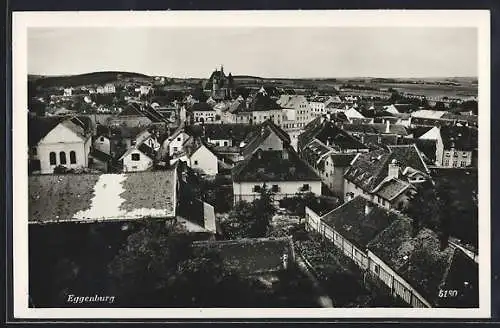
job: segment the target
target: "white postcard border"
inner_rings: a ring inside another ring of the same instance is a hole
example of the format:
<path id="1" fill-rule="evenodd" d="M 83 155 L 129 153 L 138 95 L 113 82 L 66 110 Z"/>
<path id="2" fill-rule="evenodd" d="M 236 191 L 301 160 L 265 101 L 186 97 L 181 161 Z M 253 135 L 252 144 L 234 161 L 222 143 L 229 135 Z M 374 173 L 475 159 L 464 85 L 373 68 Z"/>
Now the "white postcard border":
<path id="1" fill-rule="evenodd" d="M 101 12 L 13 12 L 12 38 L 13 112 L 12 120 L 13 124 L 13 243 L 14 317 L 23 319 L 34 318 L 71 319 L 98 318 L 102 319 L 115 318 L 121 319 L 138 318 L 204 319 L 213 318 L 360 318 L 489 318 L 491 309 L 490 216 L 490 13 L 486 10 L 352 10 L 305 11 L 231 11 Z M 39 27 L 99 27 L 208 27 L 264 26 L 269 27 L 314 27 L 329 26 L 356 27 L 367 26 L 390 27 L 477 27 L 478 33 L 479 126 L 479 237 L 479 257 L 480 305 L 478 309 L 420 309 L 366 308 L 300 309 L 296 308 L 276 309 L 234 309 L 212 308 L 198 309 L 188 308 L 147 309 L 57 308 L 45 309 L 28 307 L 28 246 L 27 137 L 27 36 L 28 28 Z"/>

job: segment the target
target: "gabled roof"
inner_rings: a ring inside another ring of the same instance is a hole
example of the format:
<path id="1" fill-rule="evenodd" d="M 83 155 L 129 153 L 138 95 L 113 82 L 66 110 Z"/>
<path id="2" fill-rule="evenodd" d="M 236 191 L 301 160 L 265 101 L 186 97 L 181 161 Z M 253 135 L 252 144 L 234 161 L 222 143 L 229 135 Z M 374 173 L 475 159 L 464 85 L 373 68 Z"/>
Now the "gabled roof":
<path id="1" fill-rule="evenodd" d="M 92 149 L 89 154 L 90 156 L 99 160 L 103 162 L 110 162 L 113 158 L 111 155 L 96 149 Z"/>
<path id="2" fill-rule="evenodd" d="M 256 129 L 256 126 L 252 125 L 242 124 L 204 124 L 203 126 L 199 125 L 190 126 L 189 128 L 193 131 L 193 134 L 199 136 L 203 136 L 208 139 L 215 140 L 232 140 L 238 143 L 244 140 L 252 131 Z"/>
<path id="3" fill-rule="evenodd" d="M 444 149 L 454 148 L 458 150 L 471 151 L 478 148 L 478 130 L 474 128 L 465 127 L 449 126 L 444 126 L 440 128 L 442 142 L 443 140 Z"/>
<path id="4" fill-rule="evenodd" d="M 377 189 L 376 194 L 377 195 L 388 201 L 392 201 L 392 200 L 400 195 L 409 188 L 412 188 L 412 185 L 407 182 L 397 179 L 393 178 L 389 180 L 382 183 L 381 186 Z"/>
<path id="5" fill-rule="evenodd" d="M 359 132 L 377 134 L 396 134 L 402 136 L 406 136 L 408 133 L 406 129 L 403 125 L 391 124 L 388 126 L 384 123 L 374 123 L 372 124 L 343 124 L 342 129 L 349 132 Z M 389 128 L 389 131 L 386 129 Z"/>
<path id="6" fill-rule="evenodd" d="M 253 130 L 244 141 L 244 146 L 241 152 L 244 157 L 254 153 L 269 136 L 273 133 L 278 136 L 284 144 L 284 146 L 290 145 L 290 138 L 288 134 L 270 120 L 268 119 L 262 123 L 259 127 Z"/>
<path id="7" fill-rule="evenodd" d="M 175 170 L 162 171 L 142 172 L 119 174 L 81 174 L 43 175 L 29 176 L 28 181 L 29 202 L 28 206 L 29 216 L 28 220 L 32 222 L 57 221 L 81 221 L 139 219 L 147 217 L 160 218 L 175 217 L 176 191 L 176 179 Z"/>
<path id="8" fill-rule="evenodd" d="M 361 250 L 364 251 L 368 243 L 383 230 L 388 227 L 397 216 L 393 213 L 375 204 L 360 195 L 338 207 L 332 211 L 321 217 L 321 221 L 335 230 Z M 366 205 L 369 209 L 369 213 L 365 213 Z"/>
<path id="9" fill-rule="evenodd" d="M 356 184 L 362 189 L 368 192 L 372 192 L 374 188 L 378 186 L 388 175 L 388 166 L 391 161 L 396 160 L 402 171 L 407 167 L 411 167 L 428 175 L 428 169 L 415 145 L 413 145 L 388 146 L 388 150 L 380 149 L 360 154 L 351 166 L 346 171 L 344 175 L 345 179 Z"/>
<path id="10" fill-rule="evenodd" d="M 338 151 L 350 149 L 368 149 L 368 147 L 332 122 L 324 118 L 319 117 L 305 127 L 305 131 L 299 136 L 299 149 L 303 149 L 306 145 L 314 139 L 318 140 L 332 149 Z"/>
<path id="11" fill-rule="evenodd" d="M 191 106 L 190 111 L 194 112 L 195 111 L 214 111 L 214 110 L 208 103 L 204 102 L 197 102 L 199 103 L 195 103 Z"/>
<path id="12" fill-rule="evenodd" d="M 449 269 L 456 250 L 455 248 L 449 246 L 443 250 L 440 249 L 440 242 L 437 234 L 431 230 L 426 228 L 419 231 L 417 235 L 413 238 L 411 220 L 406 218 L 399 218 L 370 242 L 367 247 L 370 251 L 382 260 L 393 270 L 404 279 L 422 295 L 427 300 L 434 306 L 437 305 L 439 297 L 439 290 L 442 286 L 446 273 Z"/>
<path id="13" fill-rule="evenodd" d="M 282 151 L 266 151 L 258 150 L 246 159 L 238 163 L 232 170 L 233 181 L 238 182 L 261 182 L 284 181 L 320 181 L 320 179 L 310 167 L 300 159 L 293 149 L 286 149 Z"/>
<path id="14" fill-rule="evenodd" d="M 117 115 L 120 116 L 144 116 L 140 108 L 140 105 L 136 103 L 130 103 Z"/>
<path id="15" fill-rule="evenodd" d="M 34 116 L 28 116 L 28 142 L 29 146 L 36 146 L 41 139 L 42 139 L 51 131 L 64 120 L 66 119 L 65 117 L 55 116 L 42 117 Z"/>
<path id="16" fill-rule="evenodd" d="M 417 118 L 434 119 L 438 119 L 442 118 L 442 116 L 448 112 L 444 111 L 426 110 L 418 110 L 412 113 L 411 112 L 411 116 Z"/>
<path id="17" fill-rule="evenodd" d="M 258 238 L 254 239 L 245 239 L 218 241 L 197 241 L 192 244 L 195 249 L 214 249 L 219 252 L 225 266 L 235 270 L 242 274 L 254 274 L 274 272 L 283 270 L 283 255 L 286 254 L 290 260 L 292 259 L 293 247 L 290 238 Z"/>
<path id="18" fill-rule="evenodd" d="M 277 104 L 275 100 L 272 99 L 269 95 L 260 93 L 257 93 L 254 97 L 251 102 L 248 110 L 251 111 L 262 111 L 277 110 L 281 110 L 281 106 Z"/>

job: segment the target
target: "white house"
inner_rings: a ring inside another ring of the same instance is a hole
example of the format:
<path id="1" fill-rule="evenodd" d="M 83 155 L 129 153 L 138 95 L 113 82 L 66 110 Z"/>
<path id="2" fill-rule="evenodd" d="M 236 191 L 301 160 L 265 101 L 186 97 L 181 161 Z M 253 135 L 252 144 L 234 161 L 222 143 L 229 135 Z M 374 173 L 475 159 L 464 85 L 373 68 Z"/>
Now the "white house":
<path id="1" fill-rule="evenodd" d="M 119 160 L 123 162 L 123 172 L 135 172 L 144 171 L 149 169 L 154 166 L 154 161 L 158 152 L 160 148 L 160 145 L 156 139 L 155 135 L 153 135 L 147 132 L 146 136 L 142 136 L 140 140 L 133 145 L 121 156 Z"/>
<path id="2" fill-rule="evenodd" d="M 304 193 L 311 192 L 321 196 L 321 180 L 309 166 L 300 159 L 295 151 L 290 147 L 279 150 L 270 150 L 264 151 L 259 149 L 243 161 L 237 164 L 232 171 L 234 202 L 243 201 L 251 201 L 259 197 L 260 190 L 265 186 L 274 194 L 274 199 L 277 200 L 287 197 L 291 197 L 299 193 Z"/>
<path id="3" fill-rule="evenodd" d="M 114 84 L 110 83 L 109 83 L 102 86 L 98 86 L 96 90 L 98 94 L 107 94 L 116 93 L 116 88 Z"/>
<path id="4" fill-rule="evenodd" d="M 72 96 L 73 90 L 73 88 L 65 88 L 64 91 L 63 95 L 66 96 Z"/>
<path id="5" fill-rule="evenodd" d="M 106 154 L 111 154 L 111 144 L 110 140 L 107 136 L 103 135 L 99 135 L 95 140 L 93 144 L 93 148 L 102 152 Z"/>
<path id="6" fill-rule="evenodd" d="M 38 117 L 29 119 L 29 158 L 36 165 L 36 170 L 43 174 L 48 174 L 53 173 L 55 166 L 63 166 L 69 169 L 88 167 L 88 158 L 92 142 L 91 135 L 91 122 L 86 118 L 82 118 L 74 117 L 70 118 L 56 117 Z"/>
<path id="7" fill-rule="evenodd" d="M 179 129 L 175 132 L 165 141 L 168 145 L 168 148 L 169 156 L 173 156 L 174 154 L 182 151 L 183 149 L 183 145 L 189 140 L 193 138 L 183 130 L 185 129 Z"/>
<path id="8" fill-rule="evenodd" d="M 218 159 L 216 155 L 207 147 L 203 144 L 201 144 L 188 156 L 188 164 L 191 168 L 199 170 L 205 174 L 210 175 L 216 175 L 218 172 Z"/>

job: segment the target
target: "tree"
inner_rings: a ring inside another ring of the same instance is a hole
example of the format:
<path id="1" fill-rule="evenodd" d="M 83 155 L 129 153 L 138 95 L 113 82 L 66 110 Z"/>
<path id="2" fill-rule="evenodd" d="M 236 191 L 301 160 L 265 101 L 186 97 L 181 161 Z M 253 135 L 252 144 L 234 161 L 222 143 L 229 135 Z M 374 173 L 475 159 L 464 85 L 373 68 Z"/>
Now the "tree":
<path id="1" fill-rule="evenodd" d="M 271 225 L 272 218 L 276 210 L 273 204 L 273 197 L 271 191 L 264 185 L 259 192 L 259 197 L 251 203 L 244 201 L 238 202 L 229 214 L 227 219 L 222 222 L 222 228 L 225 234 L 229 239 L 246 238 L 257 238 L 266 236 Z"/>
<path id="2" fill-rule="evenodd" d="M 440 111 L 444 111 L 446 109 L 444 103 L 440 101 L 437 101 L 434 106 L 434 110 Z"/>
<path id="3" fill-rule="evenodd" d="M 436 230 L 439 224 L 440 208 L 439 200 L 435 190 L 433 187 L 426 184 L 417 187 L 416 193 L 411 197 L 407 207 L 402 211 L 406 214 L 413 220 L 412 223 L 413 233 L 414 237 L 424 226 Z"/>

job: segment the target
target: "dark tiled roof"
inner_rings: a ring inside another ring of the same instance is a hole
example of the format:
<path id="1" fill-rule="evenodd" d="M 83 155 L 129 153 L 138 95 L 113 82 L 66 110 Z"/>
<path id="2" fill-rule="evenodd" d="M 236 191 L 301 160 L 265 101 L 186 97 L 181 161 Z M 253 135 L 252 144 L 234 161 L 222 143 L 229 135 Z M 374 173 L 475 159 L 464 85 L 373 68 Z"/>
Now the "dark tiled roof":
<path id="1" fill-rule="evenodd" d="M 233 181 L 237 182 L 252 181 L 258 182 L 275 181 L 319 181 L 320 179 L 309 166 L 300 159 L 293 149 L 289 149 L 282 151 L 265 151 L 259 150 L 235 166 L 232 171 Z M 288 158 L 284 158 L 284 152 L 288 153 Z"/>
<path id="2" fill-rule="evenodd" d="M 279 137 L 283 143 L 284 147 L 290 144 L 290 138 L 288 134 L 270 120 L 268 119 L 262 123 L 259 127 L 253 130 L 244 141 L 245 145 L 242 150 L 242 155 L 245 157 L 253 153 L 261 146 L 262 142 L 266 140 L 269 135 L 273 133 Z"/>
<path id="3" fill-rule="evenodd" d="M 92 149 L 89 155 L 92 157 L 104 162 L 108 162 L 112 160 L 114 158 L 109 154 L 108 154 L 96 149 Z"/>
<path id="4" fill-rule="evenodd" d="M 410 130 L 409 133 L 413 135 L 413 138 L 419 138 L 429 131 L 434 127 L 431 126 L 427 126 L 423 127 L 415 127 Z"/>
<path id="5" fill-rule="evenodd" d="M 117 115 L 120 116 L 144 116 L 141 110 L 139 105 L 135 103 L 130 103 Z"/>
<path id="6" fill-rule="evenodd" d="M 251 102 L 249 110 L 252 111 L 263 111 L 276 110 L 280 110 L 282 107 L 278 105 L 275 100 L 273 100 L 270 96 L 261 94 L 262 93 L 257 93 Z"/>
<path id="7" fill-rule="evenodd" d="M 197 102 L 199 103 L 195 103 L 191 106 L 190 111 L 214 111 L 214 110 L 208 103 L 204 102 Z"/>
<path id="8" fill-rule="evenodd" d="M 334 150 L 340 151 L 348 149 L 368 149 L 368 147 L 352 136 L 348 133 L 337 126 L 332 122 L 325 119 L 321 122 L 321 118 L 317 118 L 305 127 L 305 131 L 299 136 L 299 149 L 303 149 L 306 145 L 314 139 L 318 140 L 329 147 Z"/>
<path id="9" fill-rule="evenodd" d="M 419 151 L 424 155 L 424 159 L 427 159 L 429 163 L 434 163 L 436 160 L 436 145 L 437 141 L 436 140 L 424 139 L 402 138 L 400 138 L 398 142 L 400 144 L 415 144 Z"/>
<path id="10" fill-rule="evenodd" d="M 156 157 L 157 152 L 146 144 L 147 143 L 142 143 L 136 148 L 140 151 L 152 159 L 155 159 Z"/>
<path id="11" fill-rule="evenodd" d="M 445 290 L 451 290 L 464 291 L 456 300 L 448 298 L 439 298 L 439 306 L 454 307 L 478 307 L 479 275 L 478 264 L 464 253 L 461 249 L 457 248 L 454 253 L 448 270 L 443 282 L 442 289 Z"/>
<path id="12" fill-rule="evenodd" d="M 392 221 L 396 218 L 396 215 L 373 203 L 361 196 L 357 196 L 352 200 L 335 209 L 321 218 L 324 223 L 333 228 L 352 243 L 363 251 L 371 240 L 379 233 L 389 226 Z M 370 210 L 368 214 L 364 214 L 366 205 L 370 206 Z"/>
<path id="13" fill-rule="evenodd" d="M 246 103 L 243 101 L 239 101 L 237 100 L 230 104 L 230 105 L 228 109 L 228 112 L 233 113 L 238 113 L 246 110 Z"/>
<path id="14" fill-rule="evenodd" d="M 368 249 L 381 259 L 392 269 L 415 288 L 420 294 L 434 305 L 437 303 L 438 296 L 438 292 L 455 251 L 453 247 L 448 247 L 441 251 L 439 238 L 436 233 L 429 229 L 425 228 L 421 230 L 414 238 L 412 235 L 412 225 L 410 219 L 401 218 L 395 221 L 386 229 L 372 240 L 368 245 Z"/>
<path id="15" fill-rule="evenodd" d="M 349 166 L 353 159 L 355 158 L 356 154 L 334 154 L 336 153 L 329 155 L 330 158 L 334 165 L 340 167 L 345 167 Z"/>
<path id="16" fill-rule="evenodd" d="M 388 146 L 389 150 L 381 149 L 360 154 L 350 168 L 349 167 L 344 176 L 346 180 L 353 182 L 364 190 L 370 192 L 384 180 L 387 176 L 389 163 L 394 159 L 399 163 L 401 171 L 407 167 L 411 167 L 424 173 L 428 172 L 427 167 L 420 156 L 419 152 L 415 145 L 406 145 L 404 146 Z"/>
<path id="17" fill-rule="evenodd" d="M 398 196 L 404 191 L 411 186 L 409 183 L 398 179 L 391 179 L 391 180 L 384 182 L 380 189 L 376 192 L 377 195 L 385 199 L 385 200 L 392 201 L 393 199 L 394 198 Z"/>
<path id="18" fill-rule="evenodd" d="M 478 130 L 474 128 L 450 126 L 444 126 L 440 128 L 440 129 L 444 147 L 446 149 L 450 149 L 454 144 L 454 148 L 458 150 L 465 150 L 470 151 L 478 148 Z"/>
<path id="19" fill-rule="evenodd" d="M 405 127 L 401 125 L 393 124 L 389 124 L 389 131 L 387 131 L 387 125 L 384 123 L 374 123 L 372 124 L 343 124 L 342 128 L 346 131 L 351 132 L 358 132 L 382 134 L 396 134 L 402 136 L 406 136 L 408 133 Z"/>
<path id="20" fill-rule="evenodd" d="M 196 131 L 196 135 L 202 135 L 204 132 L 204 136 L 213 140 L 221 140 L 225 139 L 232 140 L 238 143 L 244 140 L 256 127 L 252 125 L 240 124 L 206 124 L 202 126 L 198 125 L 191 128 Z"/>
<path id="21" fill-rule="evenodd" d="M 28 140 L 29 146 L 36 146 L 41 139 L 43 138 L 53 129 L 65 119 L 65 117 L 56 116 L 46 117 L 37 117 L 39 116 L 31 117 L 31 115 L 28 119 Z"/>
<path id="22" fill-rule="evenodd" d="M 225 265 L 243 274 L 254 274 L 272 272 L 283 270 L 283 255 L 287 254 L 289 259 L 292 260 L 293 248 L 291 241 L 287 238 L 261 238 L 257 239 L 246 239 L 219 241 L 206 241 L 194 242 L 193 247 L 201 249 L 214 249 L 220 252 L 220 255 Z"/>

